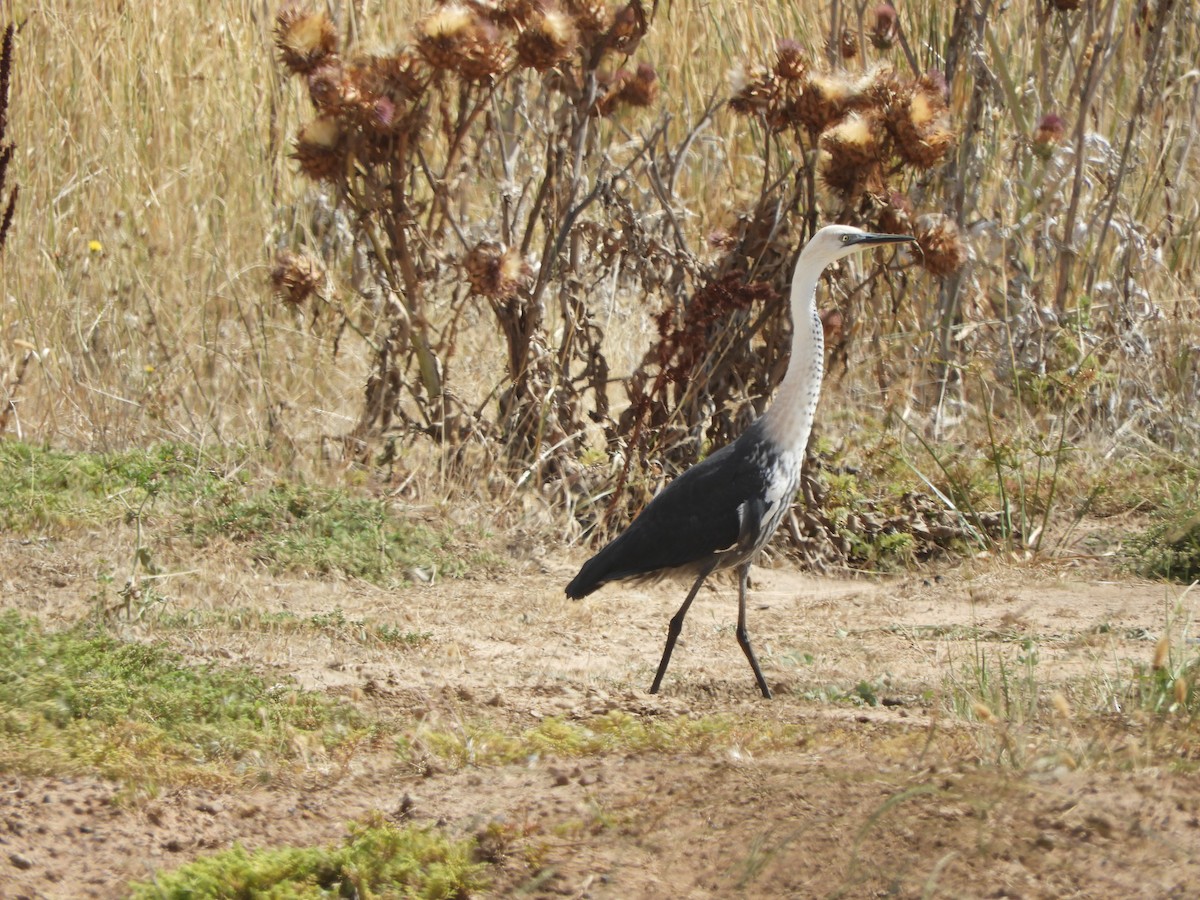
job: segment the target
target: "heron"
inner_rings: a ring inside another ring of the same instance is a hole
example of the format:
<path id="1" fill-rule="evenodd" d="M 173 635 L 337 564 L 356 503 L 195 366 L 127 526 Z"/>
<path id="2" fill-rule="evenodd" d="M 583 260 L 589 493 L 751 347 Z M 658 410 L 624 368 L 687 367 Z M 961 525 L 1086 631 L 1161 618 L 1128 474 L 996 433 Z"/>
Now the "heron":
<path id="1" fill-rule="evenodd" d="M 624 531 L 588 560 L 565 589 L 567 597 L 580 600 L 610 582 L 649 580 L 672 574 L 695 576 L 691 588 L 669 624 L 666 643 L 650 692 L 658 693 L 689 608 L 706 579 L 715 571 L 736 567 L 738 574 L 738 620 L 735 634 L 765 699 L 772 696 L 748 637 L 746 625 L 746 601 L 750 566 L 779 526 L 796 494 L 824 373 L 824 336 L 816 305 L 816 290 L 821 272 L 834 261 L 879 245 L 914 241 L 912 236 L 872 233 L 847 225 L 829 225 L 819 230 L 799 253 L 791 284 L 792 346 L 787 370 L 771 406 L 736 439 L 679 475 L 654 497 Z"/>

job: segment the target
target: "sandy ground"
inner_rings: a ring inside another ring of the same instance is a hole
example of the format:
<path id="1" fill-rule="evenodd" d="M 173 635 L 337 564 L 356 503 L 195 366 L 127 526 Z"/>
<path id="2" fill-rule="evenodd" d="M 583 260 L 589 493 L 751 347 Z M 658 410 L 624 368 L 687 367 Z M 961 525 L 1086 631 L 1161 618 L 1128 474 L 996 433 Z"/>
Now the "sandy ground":
<path id="1" fill-rule="evenodd" d="M 378 811 L 401 822 L 437 823 L 458 834 L 492 834 L 493 896 L 642 897 L 1200 897 L 1200 736 L 1184 724 L 1106 708 L 1170 623 L 1180 653 L 1195 654 L 1182 630 L 1200 597 L 1175 587 L 1116 579 L 1089 565 L 1016 566 L 987 561 L 884 581 L 816 579 L 784 566 L 755 572 L 749 629 L 776 699 L 764 702 L 733 636 L 737 594 L 729 580 L 704 590 L 694 605 L 660 696 L 646 693 L 683 585 L 609 586 L 581 603 L 564 600 L 562 588 L 582 558 L 564 553 L 541 564 L 518 561 L 503 579 L 449 581 L 389 591 L 362 584 L 270 576 L 229 555 L 194 560 L 190 576 L 172 581 L 171 608 L 287 610 L 301 616 L 332 610 L 433 635 L 415 649 L 365 645 L 320 632 L 286 635 L 213 627 L 164 634 L 129 625 L 130 637 L 165 637 L 191 658 L 249 664 L 272 678 L 291 676 L 306 687 L 338 693 L 390 722 L 449 730 L 475 720 L 513 733 L 551 716 L 580 721 L 615 710 L 652 720 L 719 715 L 795 727 L 795 741 L 757 753 L 727 741 L 703 751 L 626 753 L 558 759 L 541 755 L 513 765 L 457 766 L 434 760 L 418 768 L 383 747 L 362 750 L 340 764 L 321 759 L 270 786 L 223 792 L 176 788 L 136 802 L 118 799 L 118 787 L 92 777 L 40 778 L 0 775 L 0 897 L 121 897 L 129 882 L 239 841 L 247 847 L 334 842 L 346 834 L 346 823 Z M 76 542 L 0 544 L 0 584 L 6 600 L 50 624 L 80 615 L 94 586 L 88 538 Z M 1040 706 L 1035 722 L 955 713 L 978 687 L 981 658 L 992 680 L 1002 671 Z M 877 705 L 850 702 L 860 684 Z"/>

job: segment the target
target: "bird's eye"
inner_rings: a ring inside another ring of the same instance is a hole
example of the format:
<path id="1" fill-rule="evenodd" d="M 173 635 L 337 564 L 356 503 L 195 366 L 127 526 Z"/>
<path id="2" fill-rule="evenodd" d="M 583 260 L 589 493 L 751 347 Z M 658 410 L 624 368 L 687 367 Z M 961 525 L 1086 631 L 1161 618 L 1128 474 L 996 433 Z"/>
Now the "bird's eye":
<path id="1" fill-rule="evenodd" d="M 850 239 L 851 236 L 848 234 L 844 234 L 841 238 L 842 243 L 848 243 Z"/>

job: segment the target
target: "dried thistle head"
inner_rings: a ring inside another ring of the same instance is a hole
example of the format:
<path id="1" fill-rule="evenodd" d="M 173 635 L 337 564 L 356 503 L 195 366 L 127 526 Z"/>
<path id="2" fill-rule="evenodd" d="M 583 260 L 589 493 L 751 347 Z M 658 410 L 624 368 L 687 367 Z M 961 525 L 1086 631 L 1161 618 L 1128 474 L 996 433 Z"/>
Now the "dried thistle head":
<path id="1" fill-rule="evenodd" d="M 811 72 L 800 84 L 799 96 L 788 104 L 788 116 L 794 125 L 802 125 L 812 133 L 819 134 L 844 115 L 854 99 L 858 96 L 857 85 L 843 75 L 819 72 Z"/>
<path id="2" fill-rule="evenodd" d="M 872 43 L 877 49 L 884 50 L 889 49 L 894 45 L 898 31 L 898 18 L 896 8 L 889 2 L 882 2 L 875 7 L 871 38 Z"/>
<path id="3" fill-rule="evenodd" d="M 878 116 L 852 112 L 822 134 L 819 142 L 822 152 L 819 169 L 823 182 L 831 189 L 845 196 L 853 196 L 865 190 L 877 191 L 882 188 L 883 180 L 881 166 L 886 136 Z"/>
<path id="4" fill-rule="evenodd" d="M 377 96 L 385 96 L 397 103 L 419 97 L 426 89 L 428 76 L 426 65 L 420 56 L 408 47 L 389 55 L 366 57 L 359 61 L 361 68 L 361 83 L 366 91 Z"/>
<path id="5" fill-rule="evenodd" d="M 840 35 L 832 45 L 832 47 L 839 56 L 844 60 L 850 60 L 856 58 L 859 52 L 859 43 L 856 35 L 850 28 L 843 28 Z"/>
<path id="6" fill-rule="evenodd" d="M 339 59 L 331 58 L 321 65 L 309 71 L 305 78 L 310 98 L 315 108 L 322 114 L 334 115 L 339 113 L 346 107 L 355 103 L 357 98 L 357 90 Z"/>
<path id="7" fill-rule="evenodd" d="M 334 116 L 323 115 L 304 125 L 297 136 L 295 150 L 291 155 L 299 164 L 301 171 L 310 178 L 317 181 L 335 180 L 344 170 L 344 143 L 341 125 Z"/>
<path id="8" fill-rule="evenodd" d="M 284 252 L 277 256 L 275 263 L 270 274 L 270 281 L 275 292 L 286 304 L 296 307 L 318 291 L 325 278 L 325 273 L 319 261 L 306 253 Z"/>
<path id="9" fill-rule="evenodd" d="M 607 35 L 608 48 L 619 53 L 630 54 L 635 50 L 648 30 L 648 21 L 641 0 L 631 0 L 616 13 Z"/>
<path id="10" fill-rule="evenodd" d="M 919 217 L 915 224 L 913 234 L 921 251 L 920 263 L 927 271 L 936 276 L 949 275 L 959 270 L 966 261 L 967 251 L 956 223 L 950 217 L 940 214 L 927 214 Z"/>
<path id="11" fill-rule="evenodd" d="M 780 93 L 779 80 L 773 71 L 758 67 L 747 70 L 737 69 L 730 74 L 731 96 L 729 102 L 730 110 L 742 115 L 749 115 L 765 113 L 776 103 Z"/>
<path id="12" fill-rule="evenodd" d="M 295 74 L 306 74 L 327 61 L 336 52 L 337 34 L 332 23 L 324 13 L 307 11 L 294 4 L 289 4 L 281 9 L 276 17 L 275 30 L 275 40 L 283 65 Z"/>
<path id="13" fill-rule="evenodd" d="M 1032 139 L 1034 153 L 1043 158 L 1048 158 L 1053 152 L 1055 146 L 1060 143 L 1065 135 L 1066 127 L 1064 120 L 1058 115 L 1051 113 L 1045 115 L 1039 120 Z"/>
<path id="14" fill-rule="evenodd" d="M 569 59 L 578 45 L 579 33 L 572 17 L 555 5 L 548 5 L 532 15 L 516 41 L 517 56 L 521 64 L 539 71 L 545 71 Z"/>
<path id="15" fill-rule="evenodd" d="M 928 169 L 942 161 L 956 139 L 949 127 L 944 82 L 939 76 L 928 75 L 897 94 L 887 106 L 886 123 L 900 157 L 907 163 L 921 169 Z"/>
<path id="16" fill-rule="evenodd" d="M 906 195 L 894 191 L 889 193 L 879 211 L 877 218 L 877 229 L 881 232 L 891 234 L 911 234 L 913 230 L 913 209 L 911 201 Z"/>
<path id="17" fill-rule="evenodd" d="M 647 63 L 640 63 L 633 74 L 624 78 L 617 93 L 617 99 L 619 103 L 635 107 L 649 107 L 657 100 L 659 92 L 658 74 L 654 67 Z"/>
<path id="18" fill-rule="evenodd" d="M 437 69 L 456 72 L 465 79 L 473 81 L 484 80 L 501 72 L 508 64 L 511 54 L 494 23 L 481 17 L 470 7 L 457 3 L 449 3 L 438 7 L 418 23 L 416 30 L 418 35 L 417 48 L 431 66 Z"/>
<path id="19" fill-rule="evenodd" d="M 498 242 L 486 240 L 479 243 L 468 252 L 463 263 L 467 278 L 473 293 L 492 299 L 501 300 L 511 299 L 526 283 L 532 270 L 514 248 L 506 249 Z"/>
<path id="20" fill-rule="evenodd" d="M 593 37 L 608 30 L 612 23 L 612 14 L 604 0 L 567 0 L 567 8 L 573 16 L 578 30 L 586 36 Z"/>
<path id="21" fill-rule="evenodd" d="M 773 71 L 779 78 L 789 81 L 794 81 L 803 78 L 807 71 L 808 67 L 800 44 L 795 41 L 785 39 L 778 43 Z"/>

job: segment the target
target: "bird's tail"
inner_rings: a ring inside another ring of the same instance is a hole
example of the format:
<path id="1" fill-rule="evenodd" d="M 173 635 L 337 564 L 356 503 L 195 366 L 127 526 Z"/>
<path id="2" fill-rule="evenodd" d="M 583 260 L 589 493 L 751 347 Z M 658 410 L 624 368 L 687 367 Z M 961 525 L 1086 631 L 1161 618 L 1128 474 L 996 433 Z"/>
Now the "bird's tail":
<path id="1" fill-rule="evenodd" d="M 606 562 L 598 555 L 585 563 L 577 575 L 566 587 L 565 592 L 567 597 L 571 599 L 580 599 L 587 596 L 597 590 L 608 580 L 605 576 Z"/>

